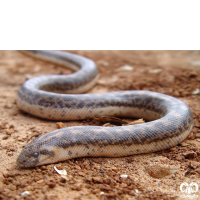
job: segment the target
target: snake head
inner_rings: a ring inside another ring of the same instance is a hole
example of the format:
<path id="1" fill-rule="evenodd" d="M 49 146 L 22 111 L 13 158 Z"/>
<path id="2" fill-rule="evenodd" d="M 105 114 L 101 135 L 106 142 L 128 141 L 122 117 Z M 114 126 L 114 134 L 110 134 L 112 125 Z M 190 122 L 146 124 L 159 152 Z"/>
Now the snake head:
<path id="1" fill-rule="evenodd" d="M 40 154 L 39 152 L 39 148 L 35 145 L 29 145 L 25 146 L 19 155 L 16 162 L 18 166 L 23 167 L 32 167 L 37 166 L 37 164 L 39 161 Z"/>
<path id="2" fill-rule="evenodd" d="M 49 150 L 43 145 L 41 143 L 37 144 L 33 142 L 24 147 L 18 157 L 16 162 L 18 166 L 25 168 L 33 167 L 38 166 L 40 165 L 49 163 L 49 160 L 54 156 L 54 152 Z"/>

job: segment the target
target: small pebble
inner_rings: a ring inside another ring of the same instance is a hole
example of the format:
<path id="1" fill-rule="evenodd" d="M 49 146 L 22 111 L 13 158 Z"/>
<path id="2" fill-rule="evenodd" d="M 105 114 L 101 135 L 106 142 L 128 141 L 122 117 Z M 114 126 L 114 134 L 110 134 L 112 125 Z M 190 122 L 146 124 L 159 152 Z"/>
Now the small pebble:
<path id="1" fill-rule="evenodd" d="M 28 191 L 24 191 L 26 192 L 21 193 L 21 196 L 30 195 L 30 192 Z"/>
<path id="2" fill-rule="evenodd" d="M 120 175 L 121 178 L 128 178 L 128 175 L 127 175 L 123 174 L 125 175 Z"/>
<path id="3" fill-rule="evenodd" d="M 86 177 L 85 180 L 85 182 L 90 182 L 88 183 L 92 182 L 92 178 L 90 177 Z"/>
<path id="4" fill-rule="evenodd" d="M 39 184 L 40 184 L 44 182 L 44 180 L 42 179 L 36 182 Z"/>
<path id="5" fill-rule="evenodd" d="M 80 183 L 76 183 L 76 185 L 71 186 L 72 191 L 73 190 L 80 191 L 82 187 L 82 184 Z"/>
<path id="6" fill-rule="evenodd" d="M 108 67 L 109 66 L 109 62 L 105 61 L 103 61 L 102 64 L 104 67 Z"/>
<path id="7" fill-rule="evenodd" d="M 196 157 L 197 157 L 197 153 L 192 151 L 193 152 L 189 152 L 183 153 L 183 156 L 188 159 L 192 159 Z"/>
<path id="8" fill-rule="evenodd" d="M 9 135 L 10 135 L 15 132 L 14 131 L 12 128 L 7 130 L 6 129 L 6 134 Z"/>
<path id="9" fill-rule="evenodd" d="M 78 173 L 80 176 L 85 177 L 87 175 L 83 172 L 78 172 Z"/>
<path id="10" fill-rule="evenodd" d="M 34 137 L 39 137 L 41 135 L 39 134 L 35 134 Z"/>
<path id="11" fill-rule="evenodd" d="M 42 171 L 43 170 L 46 170 L 46 166 L 42 165 L 44 166 L 41 166 Z"/>
<path id="12" fill-rule="evenodd" d="M 54 166 L 54 169 L 58 174 L 66 176 L 67 174 L 66 170 L 59 170 L 55 167 L 57 166 Z"/>
<path id="13" fill-rule="evenodd" d="M 171 174 L 177 173 L 176 172 L 177 170 L 169 168 L 169 167 L 164 166 L 156 164 L 157 165 L 148 166 L 148 168 L 146 169 L 149 175 L 154 178 L 162 178 Z"/>
<path id="14" fill-rule="evenodd" d="M 200 61 L 191 61 L 190 64 L 194 66 L 200 66 Z"/>
<path id="15" fill-rule="evenodd" d="M 14 127 L 14 125 L 12 124 L 8 127 L 13 129 Z"/>
<path id="16" fill-rule="evenodd" d="M 196 138 L 200 138 L 200 132 L 198 133 L 196 133 Z"/>
<path id="17" fill-rule="evenodd" d="M 33 126 L 29 128 L 31 130 L 36 128 L 37 127 Z"/>
<path id="18" fill-rule="evenodd" d="M 111 183 L 111 179 L 109 178 L 105 179 L 104 178 L 103 183 L 104 183 L 108 185 L 112 184 Z"/>
<path id="19" fill-rule="evenodd" d="M 56 125 L 58 129 L 64 128 L 64 123 L 60 122 L 57 122 Z"/>
<path id="20" fill-rule="evenodd" d="M 92 177 L 92 181 L 95 183 L 102 183 L 103 181 L 101 177 Z"/>
<path id="21" fill-rule="evenodd" d="M 179 144 L 184 147 L 191 145 L 190 144 L 183 142 Z"/>
<path id="22" fill-rule="evenodd" d="M 133 162 L 132 161 L 132 158 L 128 158 L 127 161 L 129 163 Z"/>
<path id="23" fill-rule="evenodd" d="M 74 167 L 74 168 L 78 170 L 81 170 L 81 167 L 77 165 Z"/>
<path id="24" fill-rule="evenodd" d="M 173 147 L 169 149 L 172 151 L 175 151 L 176 149 L 177 148 Z"/>
<path id="25" fill-rule="evenodd" d="M 2 140 L 5 140 L 9 138 L 9 135 L 5 135 L 7 136 L 3 136 Z"/>
<path id="26" fill-rule="evenodd" d="M 152 69 L 147 72 L 150 74 L 158 74 L 162 72 L 162 69 Z"/>
<path id="27" fill-rule="evenodd" d="M 49 180 L 51 181 L 46 184 L 50 187 L 48 188 L 53 188 L 57 185 L 56 184 L 53 180 Z"/>
<path id="28" fill-rule="evenodd" d="M 195 134 L 191 132 L 188 136 L 187 139 L 193 139 L 191 140 L 195 139 L 196 135 L 195 137 Z"/>
<path id="29" fill-rule="evenodd" d="M 113 166 L 112 168 L 111 166 L 112 171 L 113 171 L 117 172 L 118 170 L 118 168 L 117 168 Z"/>
<path id="30" fill-rule="evenodd" d="M 125 66 L 121 66 L 119 69 L 123 71 L 133 71 L 134 69 L 134 67 L 127 65 L 123 65 Z"/>
<path id="31" fill-rule="evenodd" d="M 67 179 L 66 178 L 61 176 L 60 181 L 60 182 L 65 183 L 66 183 Z"/>
<path id="32" fill-rule="evenodd" d="M 198 75 L 198 73 L 194 71 L 192 71 L 189 76 L 191 78 L 197 77 Z"/>
<path id="33" fill-rule="evenodd" d="M 192 93 L 194 95 L 196 95 L 200 94 L 200 89 L 199 88 L 195 89 Z"/>

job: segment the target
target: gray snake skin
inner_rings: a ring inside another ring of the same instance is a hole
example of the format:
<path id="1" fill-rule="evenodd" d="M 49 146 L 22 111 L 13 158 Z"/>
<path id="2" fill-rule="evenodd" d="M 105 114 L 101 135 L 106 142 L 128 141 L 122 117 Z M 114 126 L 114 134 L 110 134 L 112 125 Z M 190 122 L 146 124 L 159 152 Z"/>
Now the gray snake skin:
<path id="1" fill-rule="evenodd" d="M 43 135 L 37 138 L 25 146 L 17 158 L 17 164 L 21 167 L 33 167 L 46 164 L 54 163 L 73 158 L 91 156 L 95 157 L 99 156 L 112 157 L 129 156 L 129 155 L 153 152 L 169 148 L 174 146 L 183 141 L 189 134 L 193 126 L 193 116 L 188 106 L 183 102 L 176 98 L 155 92 L 145 91 L 127 91 L 113 92 L 101 94 L 74 94 L 88 91 L 94 85 L 98 78 L 98 71 L 94 62 L 87 58 L 77 55 L 71 53 L 54 51 L 25 51 L 24 53 L 34 57 L 65 66 L 67 66 L 76 71 L 76 72 L 70 75 L 52 75 L 42 76 L 30 79 L 23 84 L 19 90 L 17 98 L 17 105 L 22 110 L 38 117 L 53 120 L 78 120 L 108 115 L 109 116 L 143 118 L 148 121 L 147 123 L 135 125 L 112 127 L 86 126 L 77 126 L 60 129 L 54 131 Z"/>

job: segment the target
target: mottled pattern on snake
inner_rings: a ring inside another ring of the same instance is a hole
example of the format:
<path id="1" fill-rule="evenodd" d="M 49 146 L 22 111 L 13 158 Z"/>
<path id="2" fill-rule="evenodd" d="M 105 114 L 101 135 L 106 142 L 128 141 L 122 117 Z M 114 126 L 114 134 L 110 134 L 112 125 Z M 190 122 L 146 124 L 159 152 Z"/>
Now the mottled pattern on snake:
<path id="1" fill-rule="evenodd" d="M 173 97 L 154 92 L 146 91 L 129 91 L 113 92 L 102 94 L 60 94 L 60 92 L 75 92 L 85 91 L 92 87 L 98 78 L 98 72 L 93 61 L 83 57 L 72 54 L 61 52 L 32 51 L 28 54 L 56 63 L 63 64 L 60 60 L 72 59 L 70 61 L 77 64 L 81 67 L 80 71 L 70 75 L 66 75 L 62 78 L 58 75 L 53 75 L 37 77 L 26 82 L 19 90 L 17 101 L 18 106 L 23 110 L 38 117 L 54 120 L 77 120 L 96 117 L 105 115 L 114 116 L 144 118 L 150 122 L 144 124 L 116 127 L 79 126 L 60 129 L 41 136 L 24 147 L 17 160 L 18 165 L 24 167 L 32 167 L 45 164 L 52 163 L 73 158 L 87 156 L 101 156 L 116 157 L 157 151 L 175 146 L 186 138 L 193 126 L 193 119 L 192 114 L 188 106 L 183 102 Z M 76 82 L 74 79 L 69 81 L 68 76 L 76 75 L 76 73 L 80 75 Z M 85 73 L 88 65 L 90 70 Z M 51 90 L 58 93 L 48 92 Z M 66 85 L 65 79 L 68 80 Z M 52 59 L 54 56 L 56 60 Z M 87 85 L 86 88 L 83 84 Z M 79 63 L 77 62 L 78 57 Z"/>

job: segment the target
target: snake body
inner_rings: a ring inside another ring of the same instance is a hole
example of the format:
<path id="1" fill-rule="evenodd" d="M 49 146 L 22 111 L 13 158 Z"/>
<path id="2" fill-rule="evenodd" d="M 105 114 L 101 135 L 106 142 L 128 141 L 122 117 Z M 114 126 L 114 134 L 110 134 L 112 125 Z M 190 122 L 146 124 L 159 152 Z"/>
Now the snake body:
<path id="1" fill-rule="evenodd" d="M 73 158 L 91 156 L 96 157 L 100 156 L 113 157 L 127 156 L 129 155 L 153 152 L 169 148 L 174 146 L 183 141 L 189 134 L 193 126 L 193 117 L 189 107 L 182 101 L 170 96 L 154 92 L 146 91 L 127 91 L 113 92 L 101 94 L 74 94 L 88 91 L 94 85 L 98 78 L 98 71 L 94 62 L 88 58 L 70 53 L 54 51 L 29 51 L 25 53 L 31 56 L 62 65 L 68 66 L 77 72 L 70 75 L 54 75 L 42 76 L 30 79 L 23 84 L 19 90 L 17 98 L 17 105 L 22 110 L 38 117 L 53 120 L 78 120 L 106 115 L 124 117 L 143 118 L 150 122 L 142 124 L 114 127 L 84 126 L 77 126 L 60 129 L 54 131 L 43 135 L 37 138 L 25 146 L 17 158 L 17 164 L 22 167 L 33 167 L 57 162 Z"/>

